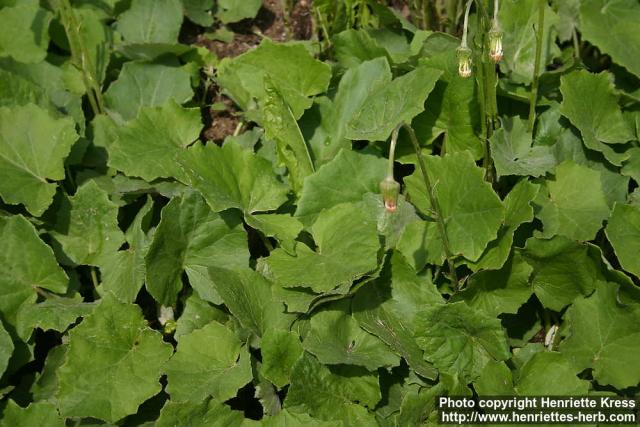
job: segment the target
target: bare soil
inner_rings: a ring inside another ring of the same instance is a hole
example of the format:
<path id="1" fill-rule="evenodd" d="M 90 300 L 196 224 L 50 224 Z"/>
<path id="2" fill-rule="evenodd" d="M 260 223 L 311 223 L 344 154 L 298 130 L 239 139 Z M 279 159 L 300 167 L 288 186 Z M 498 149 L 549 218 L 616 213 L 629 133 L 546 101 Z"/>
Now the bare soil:
<path id="1" fill-rule="evenodd" d="M 242 54 L 258 45 L 266 37 L 274 41 L 301 40 L 310 39 L 313 35 L 314 27 L 312 9 L 312 0 L 298 0 L 290 12 L 290 21 L 287 25 L 280 0 L 263 0 L 263 5 L 254 19 L 247 19 L 228 25 L 228 29 L 234 33 L 233 39 L 229 42 L 209 39 L 205 34 L 210 30 L 203 29 L 197 34 L 191 33 L 190 42 L 207 48 L 219 58 L 231 58 Z M 203 139 L 218 142 L 222 141 L 228 136 L 233 134 L 241 120 L 239 116 L 240 111 L 233 101 L 223 94 L 217 85 L 212 85 L 206 97 L 208 104 L 221 103 L 228 107 L 222 111 L 209 109 L 203 113 L 206 127 L 202 134 Z"/>

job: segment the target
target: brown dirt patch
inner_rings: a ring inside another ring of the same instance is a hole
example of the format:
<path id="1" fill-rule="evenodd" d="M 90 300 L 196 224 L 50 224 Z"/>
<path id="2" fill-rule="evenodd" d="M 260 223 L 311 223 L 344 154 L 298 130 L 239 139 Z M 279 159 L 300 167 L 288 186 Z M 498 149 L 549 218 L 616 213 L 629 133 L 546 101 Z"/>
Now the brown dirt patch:
<path id="1" fill-rule="evenodd" d="M 307 40 L 312 38 L 314 31 L 314 19 L 312 10 L 312 0 L 301 0 L 296 3 L 291 13 L 291 27 L 293 39 L 300 40 Z"/>
<path id="2" fill-rule="evenodd" d="M 240 121 L 238 108 L 232 100 L 223 94 L 218 86 L 214 84 L 209 90 L 208 98 L 211 99 L 211 104 L 222 104 L 226 107 L 222 110 L 210 108 L 204 110 L 203 112 L 205 127 L 201 135 L 202 139 L 206 141 L 212 141 L 220 143 L 228 136 L 233 135 Z"/>
<path id="3" fill-rule="evenodd" d="M 208 39 L 204 34 L 200 34 L 195 43 L 206 47 L 213 52 L 220 58 L 231 57 L 237 56 L 247 51 L 260 43 L 264 36 L 276 41 L 285 41 L 287 38 L 287 33 L 281 5 L 279 0 L 263 0 L 263 5 L 254 19 L 247 19 L 228 25 L 228 29 L 235 33 L 232 41 L 227 43 L 222 41 Z"/>
<path id="4" fill-rule="evenodd" d="M 288 28 L 283 13 L 281 0 L 263 0 L 263 4 L 255 19 L 248 19 L 228 25 L 227 28 L 235 34 L 233 38 L 229 43 L 210 39 L 204 35 L 204 31 L 193 36 L 193 43 L 207 48 L 216 54 L 218 58 L 235 57 L 260 44 L 263 38 L 267 37 L 275 41 L 285 41 L 292 38 L 299 40 L 309 39 L 313 36 L 314 28 L 312 9 L 312 0 L 301 0 L 297 1 L 291 11 L 290 31 Z M 232 100 L 221 93 L 220 88 L 216 85 L 212 85 L 206 98 L 210 104 L 221 103 L 225 105 L 226 109 L 222 111 L 210 109 L 204 111 L 205 129 L 202 133 L 203 140 L 211 140 L 219 143 L 228 136 L 233 134 L 240 122 L 238 115 L 239 110 Z"/>

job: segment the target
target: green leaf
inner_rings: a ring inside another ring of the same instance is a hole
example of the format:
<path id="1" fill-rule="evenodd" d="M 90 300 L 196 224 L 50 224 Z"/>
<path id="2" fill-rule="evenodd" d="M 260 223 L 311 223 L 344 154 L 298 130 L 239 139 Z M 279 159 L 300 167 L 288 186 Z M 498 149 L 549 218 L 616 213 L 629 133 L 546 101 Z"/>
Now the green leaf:
<path id="1" fill-rule="evenodd" d="M 517 313 L 519 307 L 527 301 L 532 294 L 532 290 L 529 284 L 529 279 L 534 269 L 524 260 L 522 256 L 515 253 L 500 270 L 486 270 L 476 273 L 470 277 L 464 291 L 455 295 L 451 301 L 464 300 L 469 306 L 484 312 L 489 316 L 496 317 L 503 313 Z"/>
<path id="2" fill-rule="evenodd" d="M 251 366 L 247 349 L 243 347 L 237 337 L 226 327 L 214 321 L 202 328 L 181 337 L 176 353 L 167 364 L 165 368 L 168 382 L 167 391 L 171 397 L 172 401 L 200 401 L 210 395 L 223 402 L 236 395 L 237 390 L 252 380 Z"/>
<path id="3" fill-rule="evenodd" d="M 397 250 L 405 257 L 410 265 L 417 271 L 422 270 L 426 264 L 443 265 L 445 259 L 445 255 L 440 234 L 436 222 L 417 220 L 406 225 L 402 233 L 396 246 Z"/>
<path id="4" fill-rule="evenodd" d="M 279 241 L 281 247 L 291 253 L 295 253 L 294 249 L 296 242 L 295 240 L 303 228 L 303 224 L 296 218 L 287 214 L 249 214 L 245 216 L 246 223 L 251 227 L 260 230 L 266 237 L 273 237 Z"/>
<path id="5" fill-rule="evenodd" d="M 543 198 L 543 204 L 536 216 L 543 222 L 543 230 L 542 237 L 548 238 L 557 235 L 565 236 L 578 241 L 585 241 L 593 239 L 605 220 L 609 215 L 609 208 L 603 191 L 599 172 L 584 166 L 576 164 L 571 161 L 565 161 L 556 168 L 555 179 L 545 181 L 549 196 Z M 586 187 L 589 191 L 585 192 Z"/>
<path id="6" fill-rule="evenodd" d="M 348 124 L 345 136 L 350 139 L 355 140 L 383 141 L 387 139 L 395 127 L 402 123 L 410 123 L 413 118 L 424 110 L 424 104 L 427 97 L 434 87 L 443 71 L 432 69 L 424 66 L 420 66 L 414 70 L 394 80 L 369 96 L 361 109 L 357 110 Z"/>
<path id="7" fill-rule="evenodd" d="M 43 331 L 52 330 L 63 332 L 79 318 L 89 314 L 93 311 L 95 304 L 82 302 L 82 298 L 78 295 L 74 298 L 65 298 L 52 295 L 44 301 L 36 304 L 24 305 L 18 313 L 17 320 L 18 325 L 17 329 L 20 336 L 28 337 L 33 328 L 41 328 Z"/>
<path id="8" fill-rule="evenodd" d="M 127 415 L 135 413 L 139 405 L 162 389 L 159 380 L 162 366 L 171 356 L 171 346 L 163 342 L 160 334 L 150 329 L 143 317 L 140 308 L 134 305 L 120 302 L 107 293 L 91 315 L 85 318 L 81 324 L 70 331 L 69 347 L 64 364 L 58 369 L 59 389 L 57 394 L 58 406 L 62 415 L 69 417 L 92 417 L 114 422 Z M 90 372 L 92 375 L 77 375 L 81 372 Z"/>
<path id="9" fill-rule="evenodd" d="M 560 89 L 563 99 L 561 106 L 561 113 L 571 121 L 581 132 L 585 146 L 592 150 L 602 152 L 606 159 L 613 164 L 619 166 L 628 158 L 628 154 L 620 151 L 625 147 L 619 148 L 615 144 L 623 144 L 635 138 L 632 131 L 623 117 L 609 75 L 605 73 L 593 74 L 585 70 L 581 70 L 562 76 Z M 588 104 L 584 102 L 584 96 L 588 93 L 591 100 Z M 607 144 L 613 144 L 613 147 Z"/>
<path id="10" fill-rule="evenodd" d="M 194 51 L 191 46 L 183 44 L 179 44 L 175 41 L 171 43 L 146 43 L 122 44 L 116 46 L 116 51 L 125 57 L 132 60 L 149 61 L 161 60 L 161 58 L 178 57 L 183 55 L 188 56 L 187 53 Z"/>
<path id="11" fill-rule="evenodd" d="M 216 17 L 225 24 L 236 22 L 248 18 L 254 18 L 262 5 L 261 0 L 245 0 L 241 1 L 233 0 L 218 0 L 217 5 L 218 9 L 216 13 Z"/>
<path id="12" fill-rule="evenodd" d="M 305 110 L 312 106 L 312 100 L 307 97 L 322 93 L 327 89 L 331 75 L 330 66 L 317 60 L 300 44 L 287 44 L 275 43 L 265 38 L 258 47 L 232 59 L 226 58 L 220 62 L 217 72 L 217 81 L 219 85 L 228 91 L 233 99 L 246 111 L 250 108 L 254 101 L 262 102 L 266 95 L 264 82 L 268 78 L 290 108 L 296 120 L 300 118 Z"/>
<path id="13" fill-rule="evenodd" d="M 16 316 L 20 307 L 34 303 L 36 299 L 36 287 L 59 293 L 65 293 L 69 280 L 63 269 L 58 265 L 52 249 L 42 241 L 33 225 L 20 215 L 16 215 L 5 218 L 0 218 L 0 270 L 0 313 L 5 324 L 16 326 Z M 23 335 L 23 340 L 29 337 Z"/>
<path id="14" fill-rule="evenodd" d="M 507 360 L 510 356 L 509 347 L 506 340 L 506 335 L 501 326 L 499 319 L 489 316 L 483 312 L 470 307 L 463 302 L 439 304 L 424 308 L 416 317 L 416 337 L 418 344 L 425 352 L 425 358 L 436 366 L 440 371 L 459 375 L 467 381 L 471 381 L 477 378 L 488 362 L 492 360 Z"/>
<path id="15" fill-rule="evenodd" d="M 386 51 L 386 55 L 394 65 L 406 63 L 414 53 L 411 48 L 411 46 L 405 33 L 389 28 L 371 28 L 366 30 L 369 36 L 374 40 L 376 44 L 380 46 Z M 375 4 L 372 8 L 375 14 L 381 14 L 380 19 L 383 20 L 382 13 L 391 11 L 391 8 L 380 4 Z M 414 27 L 411 33 L 413 33 L 418 29 Z M 399 12 L 394 16 L 402 16 Z"/>
<path id="16" fill-rule="evenodd" d="M 620 172 L 623 175 L 631 177 L 636 183 L 640 183 L 640 147 L 634 147 L 628 150 L 629 158 L 624 164 Z"/>
<path id="17" fill-rule="evenodd" d="M 91 180 L 79 188 L 75 195 L 67 199 L 57 212 L 55 230 L 51 233 L 61 245 L 65 253 L 75 264 L 100 265 L 103 260 L 117 250 L 125 242 L 124 235 L 118 226 L 118 208 L 116 204 L 110 201 L 106 192 L 99 187 L 95 181 Z"/>
<path id="18" fill-rule="evenodd" d="M 116 130 L 116 138 L 108 148 L 109 156 L 109 166 L 119 170 L 130 176 L 138 176 L 147 181 L 151 181 L 157 178 L 173 178 L 184 179 L 182 170 L 178 162 L 178 158 L 184 150 L 188 146 L 198 139 L 202 126 L 200 113 L 198 109 L 185 109 L 179 106 L 174 101 L 170 101 L 161 107 L 142 107 L 136 118 Z"/>
<path id="19" fill-rule="evenodd" d="M 515 82 L 522 83 L 528 83 L 532 82 L 535 65 L 536 37 L 535 25 L 537 26 L 539 4 L 538 0 L 516 0 L 501 3 L 498 17 L 503 34 L 504 60 L 499 64 L 502 71 L 510 75 Z M 560 51 L 554 42 L 556 35 L 555 27 L 559 22 L 559 18 L 549 6 L 545 4 L 542 48 L 539 74 L 541 74 L 554 57 L 559 55 Z"/>
<path id="20" fill-rule="evenodd" d="M 368 32 L 362 29 L 348 29 L 333 36 L 331 41 L 335 52 L 335 57 L 343 68 L 352 69 L 365 62 L 380 58 L 387 58 L 388 52 L 371 37 Z"/>
<path id="21" fill-rule="evenodd" d="M 385 178 L 387 161 L 381 158 L 348 150 L 341 150 L 335 158 L 321 167 L 313 174 L 306 179 L 297 207 L 296 216 L 306 225 L 310 225 L 323 210 L 331 208 L 339 204 L 349 202 L 359 202 L 366 193 L 379 193 L 379 183 Z"/>
<path id="22" fill-rule="evenodd" d="M 85 119 L 81 104 L 82 100 L 79 95 L 69 90 L 65 71 L 61 68 L 53 65 L 48 62 L 41 62 L 34 64 L 24 64 L 8 58 L 0 59 L 0 106 L 8 106 L 25 105 L 31 103 L 35 104 L 47 110 L 54 117 L 62 116 L 61 111 L 68 113 L 76 121 L 80 132 L 84 132 L 85 126 Z"/>
<path id="23" fill-rule="evenodd" d="M 399 359 L 384 342 L 362 329 L 357 322 L 348 312 L 348 306 L 340 302 L 314 314 L 310 320 L 310 330 L 302 343 L 305 350 L 315 355 L 322 364 L 342 364 L 362 366 L 371 371 L 375 371 L 382 367 L 388 368 L 399 364 Z"/>
<path id="24" fill-rule="evenodd" d="M 156 230 L 146 256 L 146 286 L 150 294 L 163 305 L 173 305 L 182 286 L 182 273 L 186 272 L 191 285 L 203 299 L 216 303 L 221 303 L 216 286 L 207 273 L 207 267 L 214 266 L 240 267 L 248 266 L 249 254 L 247 246 L 247 237 L 239 217 L 235 212 L 227 212 L 220 214 L 213 212 L 200 195 L 194 192 L 190 192 L 181 197 L 174 198 L 163 208 L 161 221 Z"/>
<path id="25" fill-rule="evenodd" d="M 294 365 L 303 353 L 303 348 L 299 336 L 295 332 L 275 329 L 267 329 L 262 338 L 261 344 L 262 366 L 261 372 L 264 377 L 277 386 L 281 388 L 290 383 L 292 379 L 291 374 Z"/>
<path id="26" fill-rule="evenodd" d="M 51 349 L 48 353 L 41 373 L 37 375 L 36 380 L 31 389 L 34 402 L 46 400 L 55 401 L 55 395 L 57 392 L 59 383 L 57 375 L 57 372 L 59 368 L 64 362 L 68 348 L 68 344 L 61 344 Z"/>
<path id="27" fill-rule="evenodd" d="M 351 148 L 351 143 L 345 136 L 348 124 L 352 118 L 365 104 L 370 97 L 391 82 L 392 76 L 389 65 L 385 58 L 379 58 L 363 63 L 353 68 L 349 68 L 340 80 L 332 105 L 331 114 L 328 120 L 328 135 L 318 160 L 322 163 L 329 161 L 339 154 L 340 148 Z"/>
<path id="28" fill-rule="evenodd" d="M 479 378 L 474 383 L 474 388 L 479 396 L 506 396 L 515 395 L 514 391 L 512 373 L 508 366 L 503 362 L 490 361 L 482 371 Z"/>
<path id="29" fill-rule="evenodd" d="M 183 18 L 183 12 L 180 0 L 133 0 L 129 9 L 120 15 L 116 25 L 117 29 L 123 37 L 126 44 L 139 44 L 162 43 L 172 44 L 177 42 L 178 36 Z"/>
<path id="30" fill-rule="evenodd" d="M 0 195 L 5 202 L 12 204 L 22 203 L 32 215 L 40 216 L 51 203 L 56 190 L 56 184 L 48 181 L 62 180 L 65 176 L 64 161 L 77 137 L 73 121 L 69 118 L 54 119 L 43 109 L 32 104 L 10 108 L 0 107 Z"/>
<path id="31" fill-rule="evenodd" d="M 498 238 L 488 244 L 487 248 L 476 262 L 468 262 L 467 264 L 472 270 L 476 271 L 482 269 L 501 269 L 509 256 L 513 242 L 514 234 L 521 224 L 531 222 L 534 218 L 534 211 L 532 203 L 539 191 L 540 187 L 538 184 L 534 184 L 527 180 L 520 180 L 507 195 L 504 200 L 505 212 L 505 221 L 498 233 Z"/>
<path id="32" fill-rule="evenodd" d="M 445 137 L 443 146 L 446 153 L 454 153 L 467 150 L 471 152 L 474 158 L 480 158 L 482 154 L 482 145 L 479 136 L 481 125 L 481 113 L 476 85 L 473 79 L 461 79 L 458 73 L 458 61 L 454 47 L 420 62 L 425 66 L 444 71 L 428 99 L 428 108 L 414 120 L 414 126 L 418 135 L 427 134 L 427 140 L 435 139 L 439 134 L 444 133 Z"/>
<path id="33" fill-rule="evenodd" d="M 578 378 L 575 370 L 570 361 L 562 354 L 555 352 L 541 352 L 534 355 L 520 370 L 518 381 L 516 387 L 518 394 L 525 396 L 548 395 L 559 396 L 576 395 L 586 395 L 589 390 L 589 382 Z"/>
<path id="34" fill-rule="evenodd" d="M 208 269 L 210 277 L 216 285 L 217 290 L 228 309 L 240 323 L 244 327 L 261 337 L 267 330 L 278 329 L 288 329 L 290 324 L 296 318 L 284 313 L 284 305 L 273 297 L 270 284 L 263 276 L 251 269 L 238 267 L 233 270 L 229 269 L 232 263 L 222 263 L 223 268 L 212 267 Z"/>
<path id="35" fill-rule="evenodd" d="M 182 0 L 185 15 L 188 19 L 197 24 L 204 27 L 209 27 L 214 23 L 211 10 L 214 6 L 214 0 Z"/>
<path id="36" fill-rule="evenodd" d="M 276 178 L 269 161 L 256 155 L 252 151 L 244 149 L 237 144 L 225 144 L 221 147 L 214 144 L 201 145 L 197 144 L 184 152 L 180 160 L 181 167 L 188 178 L 188 183 L 201 193 L 211 208 L 216 212 L 232 208 L 240 209 L 246 214 L 255 212 L 275 210 L 287 200 L 288 188 Z M 215 169 L 210 165 L 216 165 Z"/>
<path id="37" fill-rule="evenodd" d="M 133 62 L 126 62 L 123 66 L 118 79 L 110 85 L 104 96 L 108 108 L 116 112 L 126 121 L 136 118 L 142 107 L 160 107 L 168 101 L 173 100 L 179 104 L 186 102 L 194 96 L 191 87 L 189 73 L 182 68 L 160 64 Z"/>
<path id="38" fill-rule="evenodd" d="M 213 321 L 224 324 L 228 319 L 229 316 L 223 310 L 200 298 L 197 293 L 193 293 L 185 300 L 185 307 L 182 313 L 176 323 L 176 329 L 173 337 L 179 342 L 181 336 L 186 335 L 195 330 L 200 329 Z"/>
<path id="39" fill-rule="evenodd" d="M 637 328 L 640 323 L 640 312 L 636 306 L 623 306 L 618 301 L 618 286 L 612 283 L 598 282 L 595 292 L 590 296 L 577 299 L 567 311 L 568 336 L 560 345 L 560 351 L 571 360 L 576 373 L 588 368 L 593 368 L 593 377 L 600 385 L 611 385 L 619 389 L 637 386 L 640 381 L 640 366 L 634 362 L 640 349 L 640 333 Z"/>
<path id="40" fill-rule="evenodd" d="M 534 269 L 531 279 L 531 283 L 535 294 L 544 306 L 556 311 L 560 311 L 577 297 L 581 295 L 587 295 L 592 292 L 595 286 L 595 282 L 600 276 L 600 267 L 590 255 L 590 246 L 576 242 L 563 237 L 556 237 L 548 240 L 532 238 L 528 240 L 525 249 L 521 251 L 525 259 Z"/>
<path id="41" fill-rule="evenodd" d="M 380 247 L 375 224 L 353 204 L 342 204 L 322 212 L 311 228 L 311 233 L 318 248 L 316 252 L 303 244 L 297 244 L 295 257 L 280 248 L 273 251 L 267 259 L 268 277 L 282 287 L 305 287 L 317 292 L 325 292 L 350 283 L 375 269 L 378 265 L 377 254 Z"/>
<path id="42" fill-rule="evenodd" d="M 113 31 L 111 27 L 107 25 L 106 20 L 102 12 L 89 8 L 73 8 L 73 12 L 78 23 L 78 34 L 80 41 L 84 46 L 91 60 L 83 62 L 82 66 L 94 75 L 98 83 L 102 83 L 106 76 L 106 72 L 109 64 L 113 41 Z M 78 83 L 83 91 L 86 90 L 82 81 L 82 72 L 74 68 L 77 73 Z M 70 47 L 65 46 L 69 52 Z M 64 41 L 68 44 L 67 40 Z"/>
<path id="43" fill-rule="evenodd" d="M 496 239 L 498 230 L 504 219 L 504 206 L 489 184 L 484 179 L 482 169 L 476 166 L 473 158 L 469 152 L 462 152 L 440 157 L 429 156 L 426 158 L 427 168 L 431 182 L 434 187 L 433 191 L 440 207 L 451 251 L 455 255 L 461 255 L 473 262 L 478 259 L 490 241 Z M 405 179 L 405 184 L 414 204 L 423 212 L 429 214 L 431 210 L 426 194 L 426 188 L 420 171 L 417 169 L 412 175 Z"/>
<path id="44" fill-rule="evenodd" d="M 10 56 L 19 62 L 28 63 L 37 63 L 45 59 L 49 42 L 49 25 L 53 15 L 49 12 L 40 8 L 38 0 L 21 0 L 18 4 L 0 9 L 0 27 L 4 29 L 0 34 L 0 56 Z"/>
<path id="45" fill-rule="evenodd" d="M 640 276 L 640 259 L 638 255 L 640 252 L 640 208 L 635 206 L 616 203 L 606 228 L 606 234 L 614 249 L 617 257 L 622 267 L 636 276 Z"/>
<path id="46" fill-rule="evenodd" d="M 390 346 L 395 353 L 405 358 L 410 367 L 418 374 L 426 378 L 435 379 L 438 373 L 423 357 L 423 352 L 418 346 L 413 337 L 416 331 L 415 318 L 417 313 L 424 307 L 443 302 L 442 298 L 433 283 L 426 277 L 417 276 L 415 272 L 401 255 L 395 253 L 391 259 L 391 282 L 386 275 L 368 286 L 365 286 L 356 293 L 352 306 L 353 314 L 362 328 L 375 335 Z"/>
<path id="47" fill-rule="evenodd" d="M 11 337 L 2 324 L 0 322 L 0 378 L 8 366 L 11 357 L 14 349 L 14 346 Z"/>
<path id="48" fill-rule="evenodd" d="M 282 427 L 295 426 L 318 427 L 342 427 L 344 424 L 340 421 L 321 421 L 311 417 L 306 414 L 298 414 L 289 412 L 286 409 L 279 412 L 278 415 L 271 417 L 264 417 L 261 421 L 263 427 Z"/>
<path id="49" fill-rule="evenodd" d="M 23 105 L 31 103 L 47 108 L 52 103 L 45 90 L 35 82 L 30 81 L 26 76 L 22 76 L 17 73 L 7 70 L 3 67 L 0 71 L 0 106 L 4 106 Z M 20 64 L 21 67 L 30 67 L 30 65 Z M 52 68 L 57 68 L 48 64 Z"/>
<path id="50" fill-rule="evenodd" d="M 402 401 L 399 413 L 396 418 L 398 425 L 416 426 L 423 425 L 431 421 L 435 423 L 434 415 L 437 409 L 437 398 L 447 391 L 442 382 L 441 382 L 430 388 L 424 388 L 417 390 L 412 390 L 405 395 Z"/>
<path id="51" fill-rule="evenodd" d="M 238 426 L 242 424 L 245 419 L 244 414 L 240 411 L 233 410 L 228 406 L 214 399 L 206 399 L 201 402 L 177 402 L 169 401 L 163 406 L 158 419 L 154 425 L 157 427 L 164 427 L 187 426 L 191 427 L 206 426 L 216 427 L 233 426 Z"/>
<path id="52" fill-rule="evenodd" d="M 145 257 L 149 248 L 150 240 L 146 233 L 152 219 L 153 209 L 153 203 L 150 197 L 140 210 L 124 235 L 128 244 L 128 249 L 108 253 L 101 261 L 100 266 L 102 285 L 102 289 L 112 293 L 123 302 L 133 302 L 138 294 L 145 280 Z"/>
<path id="53" fill-rule="evenodd" d="M 309 150 L 291 109 L 270 79 L 265 79 L 264 86 L 265 96 L 261 105 L 263 112 L 263 124 L 265 131 L 265 136 L 269 139 L 275 141 L 279 160 L 287 167 L 292 188 L 297 194 L 301 191 L 304 179 L 315 171 Z"/>
<path id="54" fill-rule="evenodd" d="M 415 221 L 420 219 L 416 212 L 415 207 L 410 203 L 401 195 L 398 196 L 397 207 L 394 212 L 390 212 L 385 208 L 383 198 L 381 194 L 368 193 L 363 196 L 363 200 L 359 204 L 362 210 L 370 215 L 371 219 L 376 222 L 379 235 L 384 237 L 385 248 L 388 249 L 396 247 L 404 230 L 407 226 Z"/>
<path id="55" fill-rule="evenodd" d="M 56 409 L 55 405 L 49 402 L 37 402 L 31 403 L 25 408 L 20 407 L 12 400 L 8 400 L 6 406 L 3 411 L 3 415 L 0 424 L 4 426 L 32 426 L 63 427 L 66 425 L 64 419 L 60 417 Z"/>
<path id="56" fill-rule="evenodd" d="M 581 37 L 598 47 L 600 51 L 611 56 L 615 62 L 625 67 L 640 78 L 640 37 L 637 31 L 637 24 L 640 20 L 640 5 L 634 0 L 607 1 L 603 0 L 582 0 L 580 4 L 580 28 Z M 611 29 L 616 29 L 616 36 L 612 38 Z"/>
<path id="57" fill-rule="evenodd" d="M 381 398 L 380 389 L 377 375 L 365 371 L 361 368 L 346 367 L 342 369 L 343 375 L 339 372 L 333 372 L 308 353 L 304 353 L 295 365 L 291 374 L 292 383 L 289 388 L 284 406 L 292 412 L 303 413 L 325 420 L 342 420 L 348 425 L 358 425 L 352 422 L 359 418 L 368 419 L 368 415 L 365 407 L 374 408 Z"/>
<path id="58" fill-rule="evenodd" d="M 515 175 L 532 176 L 536 177 L 541 176 L 552 170 L 555 165 L 555 159 L 549 146 L 532 146 L 533 141 L 531 133 L 527 132 L 525 120 L 515 117 L 503 120 L 503 126 L 494 133 L 490 140 L 491 155 L 495 165 L 497 176 Z"/>

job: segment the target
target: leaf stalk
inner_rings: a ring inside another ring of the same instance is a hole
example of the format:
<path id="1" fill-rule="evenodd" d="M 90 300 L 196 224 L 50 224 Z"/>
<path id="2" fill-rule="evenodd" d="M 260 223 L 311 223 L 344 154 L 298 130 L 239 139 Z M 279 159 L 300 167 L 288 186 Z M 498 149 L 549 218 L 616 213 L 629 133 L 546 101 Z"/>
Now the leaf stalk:
<path id="1" fill-rule="evenodd" d="M 59 0 L 58 4 L 58 8 L 60 15 L 70 47 L 73 65 L 81 71 L 85 88 L 90 106 L 95 115 L 103 114 L 105 110 L 101 89 L 96 76 L 96 70 L 93 65 L 91 58 L 80 33 L 80 25 L 69 1 L 70 0 Z"/>
<path id="2" fill-rule="evenodd" d="M 405 123 L 401 126 L 407 131 L 409 135 L 418 159 L 418 163 L 426 188 L 426 192 L 430 203 L 435 213 L 435 217 L 438 229 L 443 245 L 446 260 L 450 271 L 451 279 L 454 283 L 455 290 L 459 289 L 459 283 L 452 254 L 450 249 L 450 245 L 446 231 L 443 215 L 437 199 L 434 194 L 432 185 L 426 167 L 426 163 L 414 130 L 407 124 Z"/>
<path id="3" fill-rule="evenodd" d="M 536 106 L 538 94 L 539 82 L 539 71 L 541 59 L 542 44 L 544 32 L 544 20 L 546 0 L 539 0 L 538 17 L 538 22 L 535 29 L 536 39 L 536 46 L 535 57 L 530 105 L 528 121 L 528 128 L 529 132 L 533 132 L 536 116 Z"/>

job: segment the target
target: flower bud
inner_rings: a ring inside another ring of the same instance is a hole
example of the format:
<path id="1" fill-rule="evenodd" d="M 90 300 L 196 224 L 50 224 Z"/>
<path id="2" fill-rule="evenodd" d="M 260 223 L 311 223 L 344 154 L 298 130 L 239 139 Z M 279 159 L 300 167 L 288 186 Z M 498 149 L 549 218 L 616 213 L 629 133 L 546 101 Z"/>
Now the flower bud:
<path id="1" fill-rule="evenodd" d="M 461 78 L 467 78 L 471 76 L 472 72 L 471 64 L 472 62 L 471 58 L 472 52 L 468 47 L 462 45 L 457 49 L 458 67 L 458 72 Z"/>
<path id="2" fill-rule="evenodd" d="M 495 25 L 489 32 L 489 43 L 490 51 L 489 53 L 490 57 L 494 63 L 498 63 L 503 57 L 502 32 Z"/>
<path id="3" fill-rule="evenodd" d="M 380 182 L 380 191 L 382 195 L 385 208 L 387 212 L 391 213 L 395 212 L 397 208 L 397 204 L 400 188 L 400 184 L 394 180 L 394 178 L 388 175 L 384 180 Z"/>

